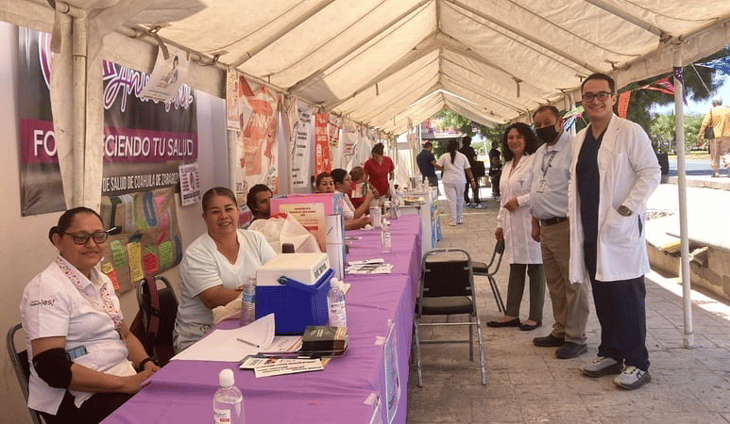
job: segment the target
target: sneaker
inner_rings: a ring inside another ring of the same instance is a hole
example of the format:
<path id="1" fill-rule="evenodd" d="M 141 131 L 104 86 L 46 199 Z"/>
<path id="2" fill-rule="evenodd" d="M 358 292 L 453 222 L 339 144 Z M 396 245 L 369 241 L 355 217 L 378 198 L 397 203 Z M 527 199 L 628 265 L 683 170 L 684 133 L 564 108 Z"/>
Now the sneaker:
<path id="1" fill-rule="evenodd" d="M 459 225 L 463 224 L 463 220 L 458 220 L 457 223 Z"/>
<path id="2" fill-rule="evenodd" d="M 537 337 L 533 339 L 533 345 L 540 347 L 558 347 L 563 346 L 564 342 L 564 338 L 555 337 L 551 333 L 547 336 L 541 337 Z"/>
<path id="3" fill-rule="evenodd" d="M 486 208 L 486 205 L 482 203 L 479 203 L 476 205 L 476 209 L 481 209 Z"/>
<path id="4" fill-rule="evenodd" d="M 568 359 L 577 357 L 588 351 L 587 350 L 587 345 L 570 342 L 566 342 L 563 346 L 557 349 L 555 353 L 556 357 L 560 359 Z"/>
<path id="5" fill-rule="evenodd" d="M 628 390 L 633 390 L 639 388 L 652 380 L 648 371 L 644 371 L 639 369 L 634 366 L 625 366 L 621 374 L 615 377 L 613 383 L 619 387 Z"/>
<path id="6" fill-rule="evenodd" d="M 472 207 L 470 202 L 465 202 L 464 205 L 464 207 L 469 208 L 471 208 Z"/>
<path id="7" fill-rule="evenodd" d="M 596 378 L 606 375 L 614 374 L 618 374 L 622 372 L 622 364 L 612 358 L 597 356 L 591 363 L 582 366 L 581 370 L 585 375 Z"/>
<path id="8" fill-rule="evenodd" d="M 456 226 L 456 222 L 452 221 L 449 221 L 448 225 L 451 226 Z"/>

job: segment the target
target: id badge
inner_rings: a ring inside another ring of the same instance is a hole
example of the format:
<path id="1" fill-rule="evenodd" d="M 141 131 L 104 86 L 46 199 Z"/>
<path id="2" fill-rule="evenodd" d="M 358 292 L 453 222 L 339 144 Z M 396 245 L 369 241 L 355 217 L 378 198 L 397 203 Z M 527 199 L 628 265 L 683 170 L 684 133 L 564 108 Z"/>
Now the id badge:
<path id="1" fill-rule="evenodd" d="M 540 179 L 538 183 L 538 187 L 536 191 L 538 193 L 543 193 L 545 188 L 545 184 L 546 180 L 544 179 Z"/>
<path id="2" fill-rule="evenodd" d="M 75 359 L 85 355 L 88 353 L 86 347 L 82 345 L 75 348 L 67 350 L 66 352 L 69 359 L 69 360 L 74 361 Z"/>

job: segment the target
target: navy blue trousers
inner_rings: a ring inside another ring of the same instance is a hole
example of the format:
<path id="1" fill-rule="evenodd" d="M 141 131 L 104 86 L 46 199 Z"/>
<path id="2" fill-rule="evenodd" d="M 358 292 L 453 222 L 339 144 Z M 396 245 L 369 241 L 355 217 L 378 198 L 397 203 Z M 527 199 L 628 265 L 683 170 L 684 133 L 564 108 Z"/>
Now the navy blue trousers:
<path id="1" fill-rule="evenodd" d="M 613 358 L 619 362 L 623 361 L 628 366 L 632 365 L 644 371 L 648 370 L 650 364 L 646 344 L 646 322 L 645 299 L 646 291 L 644 277 L 642 276 L 634 279 L 606 282 L 599 281 L 591 277 L 593 295 L 596 313 L 601 326 L 601 343 L 598 350 L 598 356 Z"/>

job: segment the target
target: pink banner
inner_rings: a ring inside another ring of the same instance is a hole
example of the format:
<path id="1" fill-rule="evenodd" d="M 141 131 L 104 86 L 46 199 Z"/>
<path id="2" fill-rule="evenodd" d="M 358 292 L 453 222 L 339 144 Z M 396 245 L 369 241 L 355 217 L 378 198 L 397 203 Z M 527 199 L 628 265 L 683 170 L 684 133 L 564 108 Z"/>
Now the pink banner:
<path id="1" fill-rule="evenodd" d="M 323 172 L 331 172 L 331 165 L 329 145 L 328 122 L 328 114 L 315 114 L 315 175 L 318 175 Z"/>
<path id="2" fill-rule="evenodd" d="M 164 162 L 172 160 L 188 161 L 196 161 L 198 152 L 197 134 L 167 131 L 159 131 L 130 128 L 110 127 L 104 127 L 104 157 L 106 162 L 132 162 L 136 163 L 145 162 Z"/>
<path id="3" fill-rule="evenodd" d="M 53 130 L 53 123 L 49 121 L 30 119 L 20 119 L 20 144 L 21 165 L 47 163 L 58 163 L 56 152 L 56 145 Z"/>

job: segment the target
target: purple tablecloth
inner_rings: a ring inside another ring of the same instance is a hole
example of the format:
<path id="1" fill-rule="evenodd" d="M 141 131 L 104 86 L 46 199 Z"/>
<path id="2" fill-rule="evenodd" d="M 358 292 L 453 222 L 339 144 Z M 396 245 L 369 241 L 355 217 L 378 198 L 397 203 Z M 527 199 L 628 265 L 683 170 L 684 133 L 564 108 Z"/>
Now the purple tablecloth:
<path id="1" fill-rule="evenodd" d="M 218 372 L 225 367 L 234 369 L 236 385 L 242 390 L 247 424 L 271 423 L 361 423 L 370 421 L 375 406 L 365 403 L 372 393 L 380 397 L 383 422 L 386 418 L 385 360 L 382 341 L 388 334 L 389 322 L 393 322 L 396 336 L 400 395 L 393 422 L 406 423 L 408 364 L 411 343 L 413 311 L 420 270 L 421 235 L 418 215 L 400 217 L 392 222 L 392 253 L 382 253 L 379 230 L 348 231 L 347 235 L 361 237 L 351 242 L 347 261 L 382 257 L 395 266 L 391 274 L 367 275 L 346 275 L 345 282 L 353 284 L 347 295 L 348 328 L 350 339 L 348 351 L 344 357 L 332 360 L 323 371 L 255 379 L 252 371 L 238 371 L 236 363 L 188 361 L 173 361 L 154 374 L 145 387 L 103 422 L 108 423 L 212 423 L 212 397 L 218 386 Z M 226 328 L 236 324 L 225 322 L 219 326 Z"/>

